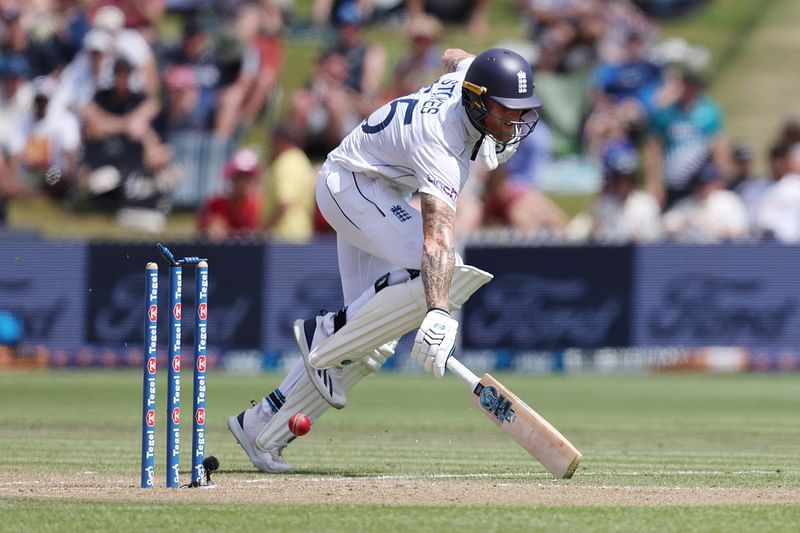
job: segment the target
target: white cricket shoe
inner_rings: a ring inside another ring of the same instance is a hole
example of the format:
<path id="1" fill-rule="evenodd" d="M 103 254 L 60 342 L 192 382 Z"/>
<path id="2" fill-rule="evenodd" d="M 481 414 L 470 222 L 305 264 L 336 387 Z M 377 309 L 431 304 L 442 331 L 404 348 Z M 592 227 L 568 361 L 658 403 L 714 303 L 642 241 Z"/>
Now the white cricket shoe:
<path id="1" fill-rule="evenodd" d="M 280 456 L 284 447 L 279 447 L 269 450 L 262 450 L 255 445 L 256 437 L 272 415 L 271 413 L 267 416 L 260 413 L 263 412 L 260 402 L 258 404 L 237 415 L 228 417 L 228 425 L 229 429 L 246 453 L 252 462 L 260 471 L 270 473 L 287 473 L 292 471 L 293 467 Z"/>
<path id="2" fill-rule="evenodd" d="M 343 381 L 343 368 L 339 366 L 326 369 L 318 370 L 312 367 L 309 361 L 309 352 L 328 336 L 325 332 L 323 325 L 323 316 L 318 316 L 314 319 L 305 320 L 299 319 L 294 322 L 293 330 L 298 347 L 301 353 L 306 370 L 312 383 L 326 401 L 334 408 L 341 409 L 346 406 L 346 391 Z"/>

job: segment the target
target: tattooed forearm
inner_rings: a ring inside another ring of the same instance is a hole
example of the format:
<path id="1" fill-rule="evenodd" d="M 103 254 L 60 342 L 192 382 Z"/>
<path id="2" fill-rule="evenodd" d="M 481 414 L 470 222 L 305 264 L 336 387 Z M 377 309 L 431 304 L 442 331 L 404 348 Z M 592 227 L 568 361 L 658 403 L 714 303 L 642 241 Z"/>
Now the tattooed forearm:
<path id="1" fill-rule="evenodd" d="M 443 201 L 433 196 L 423 193 L 421 197 L 421 206 L 423 221 L 423 232 L 424 236 L 422 257 L 421 276 L 427 305 L 429 309 L 434 307 L 449 311 L 449 291 L 455 266 L 454 229 L 455 211 Z"/>
<path id="2" fill-rule="evenodd" d="M 450 73 L 455 72 L 460 62 L 474 56 L 461 49 L 453 48 L 445 50 L 442 56 L 442 62 L 444 73 Z"/>

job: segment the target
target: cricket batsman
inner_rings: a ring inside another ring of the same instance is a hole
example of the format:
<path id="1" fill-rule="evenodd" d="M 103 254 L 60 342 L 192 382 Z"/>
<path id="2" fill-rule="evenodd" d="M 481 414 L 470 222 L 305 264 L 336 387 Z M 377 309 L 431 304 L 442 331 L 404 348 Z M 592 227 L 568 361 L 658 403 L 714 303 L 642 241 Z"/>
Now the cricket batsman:
<path id="1" fill-rule="evenodd" d="M 302 357 L 279 386 L 252 407 L 228 419 L 229 428 L 255 466 L 263 472 L 289 472 L 293 468 L 282 458 L 282 451 L 293 438 L 286 423 L 292 415 L 301 411 L 315 421 L 330 407 L 345 408 L 347 392 L 366 376 L 378 371 L 394 350 L 401 335 L 417 329 L 411 357 L 437 377 L 442 377 L 456 341 L 458 322 L 450 315 L 492 276 L 472 266 L 464 265 L 455 250 L 454 223 L 458 195 L 469 175 L 470 161 L 477 160 L 489 171 L 512 156 L 520 143 L 537 125 L 540 100 L 535 93 L 531 67 L 521 55 L 507 49 L 493 48 L 474 56 L 460 49 L 447 49 L 442 56 L 445 73 L 430 86 L 385 104 L 355 128 L 327 158 L 317 177 L 316 202 L 327 221 L 336 232 L 339 270 L 345 306 L 336 312 L 324 312 L 312 319 L 295 321 L 294 332 Z M 419 193 L 420 211 L 408 203 L 412 193 Z"/>

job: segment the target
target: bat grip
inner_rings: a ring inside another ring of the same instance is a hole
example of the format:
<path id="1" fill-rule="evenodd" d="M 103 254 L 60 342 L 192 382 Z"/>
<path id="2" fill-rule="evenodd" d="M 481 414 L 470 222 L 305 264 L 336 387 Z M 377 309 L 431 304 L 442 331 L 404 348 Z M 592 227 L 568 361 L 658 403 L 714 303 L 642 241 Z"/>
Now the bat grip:
<path id="1" fill-rule="evenodd" d="M 470 388 L 470 390 L 474 390 L 479 381 L 478 377 L 464 365 L 453 356 L 450 356 L 447 361 L 446 365 L 448 370 L 454 374 L 467 384 Z"/>

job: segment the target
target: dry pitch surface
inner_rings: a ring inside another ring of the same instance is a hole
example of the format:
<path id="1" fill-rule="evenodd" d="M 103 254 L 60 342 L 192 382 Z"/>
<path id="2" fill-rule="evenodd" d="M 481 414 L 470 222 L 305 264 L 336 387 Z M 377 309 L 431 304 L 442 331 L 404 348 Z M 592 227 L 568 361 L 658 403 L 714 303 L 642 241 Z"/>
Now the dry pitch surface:
<path id="1" fill-rule="evenodd" d="M 610 486 L 589 486 L 547 480 L 530 474 L 525 480 L 518 477 L 505 480 L 473 478 L 401 477 L 397 476 L 367 477 L 288 475 L 273 476 L 254 473 L 250 475 L 218 473 L 215 477 L 215 486 L 198 489 L 171 490 L 164 488 L 144 490 L 133 484 L 130 478 L 112 477 L 90 472 L 84 472 L 68 476 L 20 477 L 0 481 L 0 498 L 60 499 L 82 501 L 139 502 L 145 501 L 221 503 L 300 504 L 366 504 L 429 505 L 433 502 L 450 505 L 485 505 L 489 493 L 495 505 L 518 506 L 677 506 L 797 504 L 800 499 L 800 488 L 713 488 Z"/>

